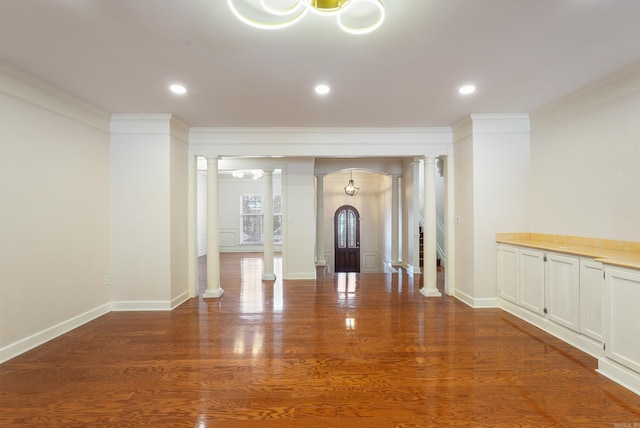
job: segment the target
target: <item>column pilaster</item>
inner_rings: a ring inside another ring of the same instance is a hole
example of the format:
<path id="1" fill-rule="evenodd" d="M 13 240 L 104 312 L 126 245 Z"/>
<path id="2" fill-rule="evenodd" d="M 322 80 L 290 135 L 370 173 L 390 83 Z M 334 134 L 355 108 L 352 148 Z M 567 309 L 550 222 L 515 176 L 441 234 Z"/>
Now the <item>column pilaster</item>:
<path id="1" fill-rule="evenodd" d="M 420 202 L 420 182 L 419 178 L 420 174 L 420 158 L 416 157 L 411 163 L 413 171 L 412 170 L 413 182 L 413 207 L 412 238 L 412 256 L 411 265 L 413 269 L 413 274 L 421 274 L 420 265 Z"/>
<path id="2" fill-rule="evenodd" d="M 399 186 L 398 181 L 399 177 L 393 174 L 392 178 L 391 211 L 391 262 L 393 266 L 397 266 L 400 264 L 399 255 Z"/>
<path id="3" fill-rule="evenodd" d="M 455 295 L 455 216 L 454 193 L 454 155 L 450 154 L 446 156 L 444 164 L 445 180 L 445 204 L 444 208 L 445 228 L 445 255 L 444 278 L 444 290 L 447 295 Z"/>
<path id="4" fill-rule="evenodd" d="M 317 175 L 316 178 L 316 253 L 316 266 L 326 266 L 324 250 L 324 194 L 323 175 Z"/>

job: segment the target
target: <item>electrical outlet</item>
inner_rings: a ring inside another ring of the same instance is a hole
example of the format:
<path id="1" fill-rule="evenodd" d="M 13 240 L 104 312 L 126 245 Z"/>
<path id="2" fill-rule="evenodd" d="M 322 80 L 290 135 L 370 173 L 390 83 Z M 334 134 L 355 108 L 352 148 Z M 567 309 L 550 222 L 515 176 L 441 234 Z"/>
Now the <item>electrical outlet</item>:
<path id="1" fill-rule="evenodd" d="M 110 275 L 105 275 L 104 278 L 104 283 L 105 287 L 106 285 L 110 285 L 111 279 Z"/>

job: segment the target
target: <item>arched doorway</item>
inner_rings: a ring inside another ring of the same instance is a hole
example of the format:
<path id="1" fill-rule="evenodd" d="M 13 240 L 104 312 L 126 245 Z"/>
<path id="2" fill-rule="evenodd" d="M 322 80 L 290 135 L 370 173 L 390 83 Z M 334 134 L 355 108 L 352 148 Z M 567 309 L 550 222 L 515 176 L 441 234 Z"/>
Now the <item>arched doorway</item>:
<path id="1" fill-rule="evenodd" d="M 349 205 L 343 205 L 336 210 L 334 217 L 334 236 L 335 258 L 335 272 L 360 272 L 360 217 L 356 208 Z"/>

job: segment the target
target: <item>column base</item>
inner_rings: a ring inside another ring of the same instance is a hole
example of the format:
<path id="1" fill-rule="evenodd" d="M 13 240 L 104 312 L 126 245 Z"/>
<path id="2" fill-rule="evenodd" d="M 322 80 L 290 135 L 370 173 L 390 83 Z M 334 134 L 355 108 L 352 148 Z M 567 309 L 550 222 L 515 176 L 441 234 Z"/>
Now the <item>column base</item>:
<path id="1" fill-rule="evenodd" d="M 219 288 L 215 290 L 207 290 L 204 292 L 202 297 L 205 298 L 218 298 L 222 296 L 224 292 L 224 290 L 220 288 Z"/>
<path id="2" fill-rule="evenodd" d="M 327 264 L 326 260 L 317 260 L 315 263 L 316 266 L 326 266 Z"/>
<path id="3" fill-rule="evenodd" d="M 263 280 L 269 281 L 276 280 L 276 275 L 274 274 L 263 274 L 262 279 Z"/>
<path id="4" fill-rule="evenodd" d="M 428 289 L 425 287 L 424 287 L 420 290 L 420 294 L 421 294 L 426 297 L 441 297 L 442 295 L 439 291 L 438 289 Z"/>

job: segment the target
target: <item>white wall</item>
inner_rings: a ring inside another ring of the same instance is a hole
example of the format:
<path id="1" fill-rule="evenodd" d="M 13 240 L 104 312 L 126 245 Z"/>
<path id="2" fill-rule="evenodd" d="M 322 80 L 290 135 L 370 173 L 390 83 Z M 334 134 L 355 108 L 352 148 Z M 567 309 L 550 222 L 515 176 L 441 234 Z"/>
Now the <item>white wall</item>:
<path id="1" fill-rule="evenodd" d="M 532 114 L 530 221 L 531 232 L 581 236 L 632 241 L 640 241 L 640 66 L 635 66 L 588 87 Z"/>
<path id="2" fill-rule="evenodd" d="M 392 187 L 393 185 L 391 176 L 386 176 L 380 175 L 379 178 L 378 202 L 377 208 L 379 215 L 379 223 L 377 233 L 379 237 L 379 242 L 378 255 L 379 259 L 378 264 L 378 271 L 384 272 L 390 266 L 392 255 Z M 400 243 L 400 236 L 398 236 L 399 241 Z M 400 223 L 399 218 L 397 223 Z"/>
<path id="3" fill-rule="evenodd" d="M 172 307 L 184 300 L 188 291 L 188 266 L 189 262 L 187 249 L 188 245 L 187 215 L 188 211 L 188 142 L 172 135 L 170 139 L 170 207 L 171 269 L 171 291 L 170 298 L 172 302 Z"/>
<path id="4" fill-rule="evenodd" d="M 111 149 L 111 221 L 112 297 L 115 309 L 156 310 L 169 309 L 188 297 L 187 270 L 187 224 L 187 145 L 182 142 L 186 137 L 178 139 L 170 135 L 172 123 L 176 120 L 169 115 L 114 115 L 112 122 Z"/>
<path id="5" fill-rule="evenodd" d="M 495 235 L 500 232 L 525 230 L 528 222 L 527 192 L 529 176 L 530 143 L 528 115 L 472 115 L 471 120 L 460 123 L 454 130 L 456 201 L 456 216 L 461 217 L 456 229 L 456 296 L 474 306 L 495 306 L 497 295 Z"/>
<path id="6" fill-rule="evenodd" d="M 460 223 L 455 225 L 456 270 L 455 274 L 456 282 L 456 292 L 469 296 L 473 296 L 475 285 L 475 267 L 474 250 L 475 246 L 474 225 L 474 174 L 473 151 L 472 123 L 469 117 L 454 127 L 454 139 L 455 167 L 454 171 L 455 193 L 454 198 L 455 212 L 454 216 L 460 219 Z"/>
<path id="7" fill-rule="evenodd" d="M 110 273 L 109 249 L 109 116 L 81 103 L 56 90 L 32 83 L 26 76 L 0 67 L 0 147 L 0 198 L 2 207 L 0 214 L 0 362 L 10 358 L 108 311 L 109 287 L 104 286 L 104 276 Z"/>
<path id="8" fill-rule="evenodd" d="M 338 208 L 344 205 L 350 205 L 356 208 L 360 215 L 360 240 L 361 272 L 378 272 L 382 270 L 381 249 L 381 235 L 384 231 L 384 225 L 381 221 L 380 202 L 385 197 L 380 193 L 381 183 L 387 177 L 380 174 L 354 170 L 353 175 L 354 184 L 361 189 L 352 197 L 345 194 L 344 189 L 348 182 L 350 175 L 348 171 L 344 171 L 324 176 L 325 238 L 325 252 L 330 270 L 335 272 L 334 215 Z M 386 208 L 390 210 L 390 205 Z"/>
<path id="9" fill-rule="evenodd" d="M 219 218 L 220 240 L 220 251 L 225 252 L 243 252 L 254 251 L 261 252 L 265 249 L 263 245 L 253 245 L 241 244 L 241 238 L 242 228 L 240 215 L 241 209 L 240 197 L 244 194 L 264 194 L 265 184 L 265 176 L 256 180 L 249 176 L 239 178 L 233 177 L 229 172 L 219 173 Z M 281 178 L 281 174 L 273 174 L 273 194 L 282 194 Z M 276 250 L 280 248 L 279 244 L 273 246 Z"/>
<path id="10" fill-rule="evenodd" d="M 495 237 L 496 233 L 503 231 L 521 230 L 527 227 L 528 207 L 527 200 L 529 173 L 530 147 L 529 119 L 527 115 L 472 115 L 474 130 L 474 146 L 473 150 L 474 162 L 474 256 L 475 280 L 473 298 L 478 299 L 493 299 L 497 297 L 497 289 Z"/>
<path id="11" fill-rule="evenodd" d="M 283 182 L 282 186 L 283 202 L 283 273 L 284 279 L 315 279 L 315 204 L 314 161 L 310 158 L 303 158 L 299 159 L 288 159 L 283 172 Z"/>

